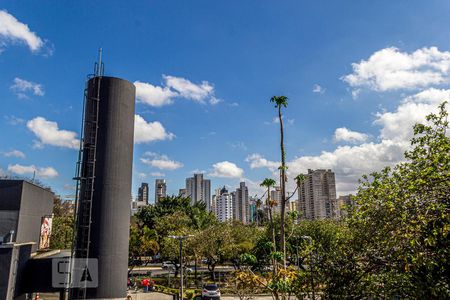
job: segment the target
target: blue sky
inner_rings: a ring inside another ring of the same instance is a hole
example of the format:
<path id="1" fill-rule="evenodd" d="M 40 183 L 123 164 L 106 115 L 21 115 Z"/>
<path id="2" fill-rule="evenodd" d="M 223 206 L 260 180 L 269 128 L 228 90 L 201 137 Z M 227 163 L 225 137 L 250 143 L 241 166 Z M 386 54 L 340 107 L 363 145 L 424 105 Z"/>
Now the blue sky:
<path id="1" fill-rule="evenodd" d="M 248 183 L 252 194 L 259 193 L 258 183 L 265 177 L 275 177 L 279 159 L 279 130 L 274 107 L 269 102 L 271 95 L 289 96 L 289 105 L 285 112 L 287 158 L 290 178 L 310 168 L 330 168 L 336 172 L 338 194 L 353 192 L 361 175 L 401 161 L 411 134 L 410 127 L 449 96 L 450 40 L 450 3 L 446 1 L 147 1 L 71 2 L 6 0 L 0 6 L 0 174 L 30 176 L 36 170 L 37 177 L 62 195 L 70 195 L 77 155 L 76 144 L 79 137 L 83 89 L 86 75 L 92 72 L 98 48 L 104 48 L 105 75 L 117 76 L 135 83 L 138 91 L 133 177 L 133 195 L 141 181 L 149 182 L 152 188 L 155 177 L 167 179 L 169 193 L 177 193 L 194 170 L 204 171 L 212 181 L 212 189 L 226 184 L 234 188 L 241 179 Z"/>

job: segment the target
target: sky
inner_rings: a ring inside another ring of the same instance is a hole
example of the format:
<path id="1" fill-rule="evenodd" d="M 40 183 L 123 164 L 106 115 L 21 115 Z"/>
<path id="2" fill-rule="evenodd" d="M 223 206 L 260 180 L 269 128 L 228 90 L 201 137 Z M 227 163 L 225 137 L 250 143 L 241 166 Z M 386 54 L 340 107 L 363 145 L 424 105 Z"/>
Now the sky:
<path id="1" fill-rule="evenodd" d="M 294 177 L 311 169 L 325 168 L 335 171 L 338 195 L 354 193 L 362 176 L 402 161 L 404 151 L 408 149 L 414 123 L 420 122 L 444 100 L 450 99 L 450 1 L 262 1 L 170 1 L 21 1 L 3 0 L 0 4 L 0 176 L 34 176 L 64 198 L 73 195 L 75 165 L 78 155 L 82 110 L 83 91 L 87 75 L 91 74 L 101 46 L 106 75 L 124 78 L 136 85 L 136 103 L 133 174 L 133 196 L 141 182 L 148 182 L 153 196 L 155 178 L 166 178 L 169 194 L 176 194 L 194 172 L 203 172 L 211 181 L 212 190 L 224 185 L 234 189 L 244 179 L 252 194 L 262 194 L 259 184 L 266 176 L 276 179 L 280 159 L 278 110 L 269 101 L 273 95 L 286 95 L 289 100 L 284 113 L 286 155 L 288 166 L 288 192 L 294 189 Z"/>

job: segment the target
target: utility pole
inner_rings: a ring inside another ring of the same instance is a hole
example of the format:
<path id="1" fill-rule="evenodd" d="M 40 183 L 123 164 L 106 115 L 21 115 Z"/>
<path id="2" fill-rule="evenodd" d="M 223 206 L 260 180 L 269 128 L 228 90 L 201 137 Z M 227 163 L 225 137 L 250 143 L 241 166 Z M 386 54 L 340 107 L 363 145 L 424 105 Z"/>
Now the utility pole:
<path id="1" fill-rule="evenodd" d="M 182 249 L 182 245 L 183 241 L 190 237 L 194 236 L 193 235 L 189 235 L 179 236 L 172 235 L 168 237 L 179 241 L 179 252 L 180 276 L 180 300 L 184 299 L 183 298 L 183 284 L 184 286 L 183 279 L 183 273 L 184 275 L 183 268 Z"/>

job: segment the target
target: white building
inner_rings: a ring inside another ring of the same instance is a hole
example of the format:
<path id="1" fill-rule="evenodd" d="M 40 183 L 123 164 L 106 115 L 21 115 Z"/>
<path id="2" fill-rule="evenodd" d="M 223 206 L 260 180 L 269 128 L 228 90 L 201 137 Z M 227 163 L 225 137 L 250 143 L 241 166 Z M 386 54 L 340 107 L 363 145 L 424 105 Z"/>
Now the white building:
<path id="1" fill-rule="evenodd" d="M 233 219 L 233 207 L 232 196 L 224 186 L 220 191 L 220 195 L 217 199 L 216 207 L 217 211 L 217 219 L 221 222 L 225 222 Z"/>

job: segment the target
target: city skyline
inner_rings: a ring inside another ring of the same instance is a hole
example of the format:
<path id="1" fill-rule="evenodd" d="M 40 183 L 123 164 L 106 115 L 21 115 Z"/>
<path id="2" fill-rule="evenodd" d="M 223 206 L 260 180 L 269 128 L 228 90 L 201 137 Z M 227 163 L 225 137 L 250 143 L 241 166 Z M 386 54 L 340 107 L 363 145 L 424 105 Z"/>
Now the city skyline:
<path id="1" fill-rule="evenodd" d="M 286 152 L 288 167 L 288 191 L 293 191 L 294 177 L 311 169 L 332 169 L 336 177 L 337 196 L 355 192 L 360 176 L 399 162 L 408 146 L 413 124 L 419 122 L 441 102 L 450 98 L 450 45 L 447 27 L 450 4 L 443 1 L 398 3 L 383 1 L 375 3 L 301 3 L 293 1 L 277 4 L 266 1 L 217 3 L 213 5 L 205 1 L 188 4 L 171 1 L 124 6 L 122 10 L 112 7 L 105 9 L 95 2 L 88 7 L 67 4 L 4 1 L 0 7 L 0 96 L 3 105 L 0 111 L 0 127 L 3 141 L 0 145 L 0 175 L 34 176 L 63 196 L 73 195 L 75 167 L 80 131 L 83 92 L 86 75 L 92 71 L 99 46 L 104 48 L 105 75 L 124 77 L 133 82 L 137 89 L 134 144 L 133 197 L 137 195 L 139 184 L 165 178 L 168 194 L 177 194 L 185 179 L 195 173 L 204 173 L 212 182 L 211 187 L 224 186 L 235 188 L 242 181 L 246 182 L 251 196 L 264 193 L 259 184 L 265 177 L 278 178 L 279 155 L 279 126 L 275 110 L 268 100 L 274 95 L 287 95 L 290 103 L 285 111 Z M 118 24 L 109 23 L 110 19 L 121 20 Z M 76 35 L 77 39 L 66 38 Z"/>

